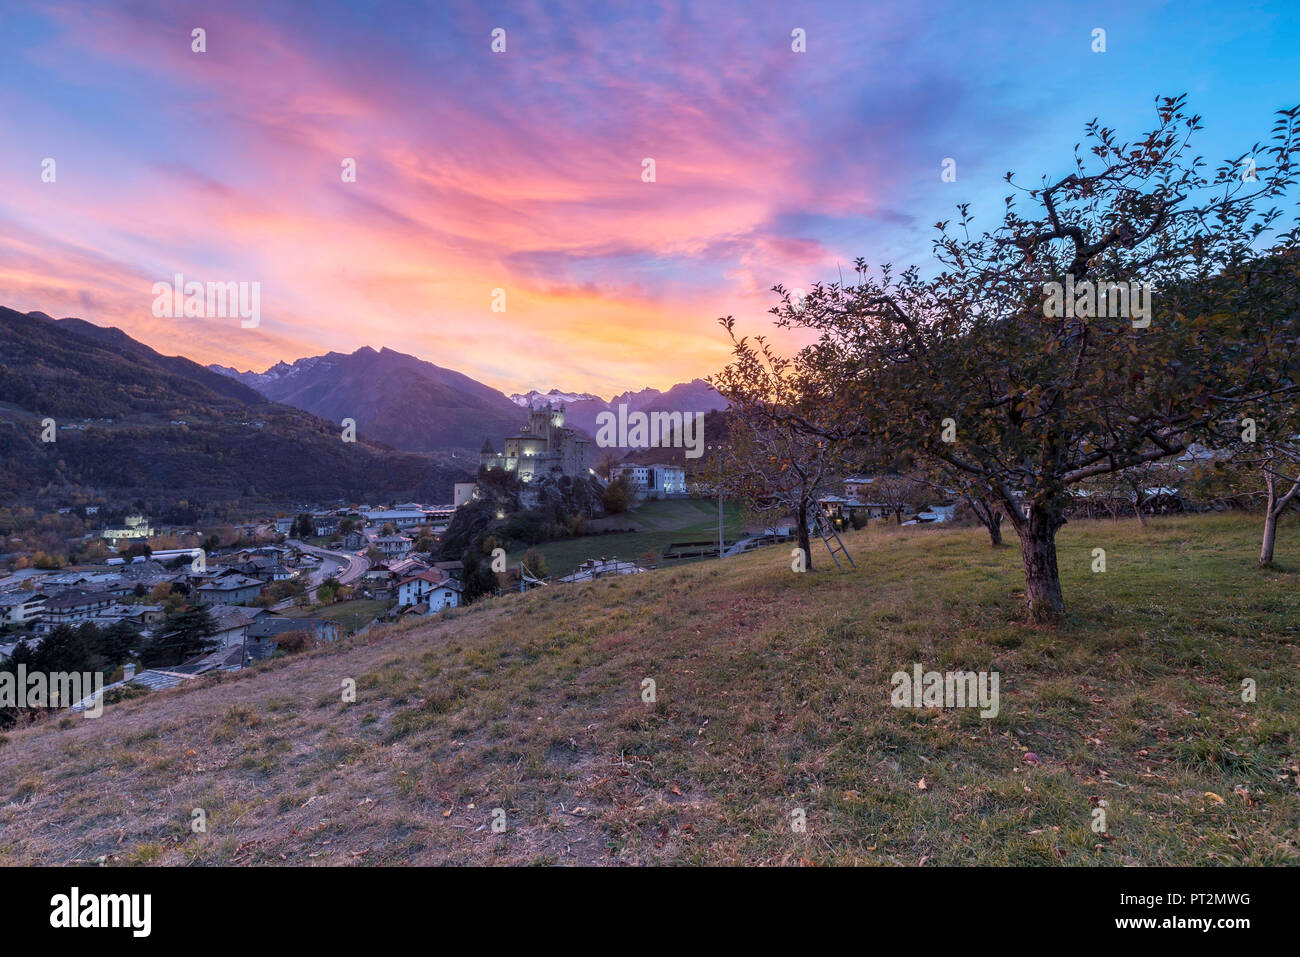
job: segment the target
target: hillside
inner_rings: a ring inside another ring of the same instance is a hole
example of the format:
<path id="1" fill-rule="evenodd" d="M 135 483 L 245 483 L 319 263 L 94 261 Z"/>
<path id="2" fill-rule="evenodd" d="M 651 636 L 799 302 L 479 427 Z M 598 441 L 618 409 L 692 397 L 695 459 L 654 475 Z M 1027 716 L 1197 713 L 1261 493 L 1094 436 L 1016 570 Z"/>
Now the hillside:
<path id="1" fill-rule="evenodd" d="M 263 373 L 242 373 L 218 365 L 211 368 L 255 389 L 268 398 L 337 422 L 346 416 L 355 419 L 360 430 L 377 441 L 405 450 L 429 452 L 460 448 L 477 453 L 487 437 L 499 448 L 506 436 L 515 434 L 524 418 L 518 407 L 501 393 L 462 374 L 387 348 L 378 351 L 365 347 L 350 354 L 334 353 L 277 364 Z"/>
<path id="2" fill-rule="evenodd" d="M 1060 534 L 1060 560 L 1071 618 L 1058 632 L 1024 626 L 1017 549 L 990 550 L 980 529 L 872 527 L 846 536 L 859 568 L 794 575 L 782 550 L 486 601 L 441 621 L 398 626 L 246 672 L 112 706 L 97 721 L 72 718 L 13 733 L 0 748 L 0 864 L 135 863 L 194 864 L 629 863 L 1000 864 L 1299 864 L 1300 695 L 1300 528 L 1291 520 L 1279 534 L 1286 571 L 1256 571 L 1257 520 L 1229 515 L 1130 522 L 1071 522 Z M 889 705 L 890 675 L 916 663 L 935 669 L 997 670 L 1001 677 L 1001 712 L 987 721 L 972 711 L 895 709 Z M 1258 682 L 1258 702 L 1243 705 L 1239 687 L 1246 676 Z M 1108 550 L 1108 573 L 1089 571 L 1095 546 Z M 1105 835 L 1089 828 L 1102 801 L 1110 817 Z M 207 833 L 190 833 L 193 808 L 207 811 Z M 357 681 L 357 702 L 341 704 L 341 683 Z M 642 703 L 641 682 L 657 682 L 657 703 Z M 505 809 L 507 831 L 492 833 L 492 809 Z M 791 814 L 803 809 L 807 833 L 792 832 Z"/>
<path id="3" fill-rule="evenodd" d="M 179 488 L 190 501 L 298 502 L 381 497 L 450 500 L 452 484 L 469 473 L 379 445 L 361 431 L 357 443 L 343 443 L 339 425 L 269 400 L 240 383 L 181 357 L 163 356 L 117 329 L 100 327 L 79 319 L 55 319 L 0 308 L 0 494 L 16 500 L 54 496 L 78 488 L 120 500 L 158 496 L 173 498 Z M 49 416 L 57 422 L 56 442 L 42 442 L 42 421 Z"/>

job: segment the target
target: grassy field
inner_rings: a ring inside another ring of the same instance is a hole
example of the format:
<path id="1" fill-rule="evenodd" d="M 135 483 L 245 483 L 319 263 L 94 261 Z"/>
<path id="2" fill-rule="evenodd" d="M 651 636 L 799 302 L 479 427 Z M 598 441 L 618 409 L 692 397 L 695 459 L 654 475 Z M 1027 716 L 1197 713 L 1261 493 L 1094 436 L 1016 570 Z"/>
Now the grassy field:
<path id="1" fill-rule="evenodd" d="M 535 547 L 544 555 L 549 575 L 557 577 L 569 574 L 587 559 L 605 557 L 646 564 L 655 563 L 668 545 L 674 542 L 716 540 L 718 533 L 717 503 L 712 500 L 685 500 L 653 501 L 642 503 L 627 514 L 610 520 L 622 527 L 639 527 L 637 532 L 601 534 L 546 543 Z M 741 512 L 737 503 L 724 503 L 724 535 L 727 541 L 734 541 L 742 532 Z M 511 564 L 516 564 L 526 549 L 520 549 L 508 555 Z"/>
<path id="2" fill-rule="evenodd" d="M 325 648 L 111 707 L 98 720 L 66 719 L 10 734 L 0 749 L 0 863 L 593 863 L 710 863 L 957 865 L 1297 864 L 1300 857 L 1300 527 L 1290 521 L 1279 533 L 1280 570 L 1257 571 L 1258 521 L 1233 516 L 1068 524 L 1060 535 L 1060 559 L 1070 620 L 1057 631 L 1025 625 L 1017 548 L 991 549 L 979 528 L 871 528 L 845 536 L 858 569 L 794 574 L 782 549 L 488 600 L 443 620 L 401 623 Z M 916 663 L 938 670 L 996 670 L 1002 703 L 996 719 L 981 719 L 974 710 L 891 708 L 889 676 Z M 1106 549 L 1107 572 L 1091 572 L 1094 548 Z M 189 828 L 195 807 L 207 813 L 206 833 Z M 357 681 L 356 703 L 340 701 L 346 678 Z M 1254 680 L 1259 700 L 1244 704 L 1240 684 Z M 646 677 L 656 682 L 657 701 L 641 700 Z M 1104 834 L 1091 830 L 1099 807 L 1108 815 Z M 499 807 L 506 831 L 491 829 Z"/>

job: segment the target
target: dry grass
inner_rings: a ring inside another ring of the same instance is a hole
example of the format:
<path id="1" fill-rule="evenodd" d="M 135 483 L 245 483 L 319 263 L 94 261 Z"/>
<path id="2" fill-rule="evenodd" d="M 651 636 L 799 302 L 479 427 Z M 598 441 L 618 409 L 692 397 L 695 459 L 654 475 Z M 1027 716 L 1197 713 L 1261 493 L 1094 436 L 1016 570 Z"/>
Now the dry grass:
<path id="1" fill-rule="evenodd" d="M 1023 623 L 1016 547 L 990 550 L 979 529 L 870 529 L 847 536 L 859 569 L 795 575 L 781 549 L 638 576 L 505 596 L 430 623 L 406 623 L 243 673 L 110 706 L 101 719 L 11 732 L 0 748 L 0 863 L 238 864 L 579 863 L 1295 864 L 1300 858 L 1300 668 L 1297 528 L 1283 528 L 1278 551 L 1293 567 L 1261 573 L 1252 567 L 1258 529 L 1251 519 L 1215 517 L 1136 523 L 1074 523 L 1062 531 L 1061 563 L 1072 619 L 1062 630 L 1042 632 Z M 889 706 L 890 675 L 915 663 L 940 670 L 998 670 L 1002 713 L 990 721 L 971 711 L 897 710 Z M 1107 803 L 1108 832 L 1092 833 L 1092 808 Z M 1092 548 L 1107 549 L 1108 573 L 1090 572 Z M 1258 702 L 1241 702 L 1241 679 L 1257 681 Z M 640 700 L 645 677 L 657 683 L 657 703 Z M 340 700 L 345 677 L 357 682 L 356 703 Z M 493 808 L 505 809 L 506 833 L 492 833 Z M 206 833 L 189 828 L 196 807 L 206 813 Z M 806 833 L 791 830 L 793 810 L 806 813 Z"/>

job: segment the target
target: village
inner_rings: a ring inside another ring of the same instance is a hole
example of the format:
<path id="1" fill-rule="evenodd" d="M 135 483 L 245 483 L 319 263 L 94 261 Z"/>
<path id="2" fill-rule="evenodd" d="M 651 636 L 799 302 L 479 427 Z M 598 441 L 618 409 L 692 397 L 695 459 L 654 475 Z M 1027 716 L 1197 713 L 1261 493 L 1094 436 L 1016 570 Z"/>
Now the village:
<path id="1" fill-rule="evenodd" d="M 591 466 L 591 441 L 565 423 L 564 407 L 536 407 L 499 453 L 486 441 L 480 455 L 480 481 L 455 483 L 452 504 L 415 503 L 296 505 L 282 513 L 227 527 L 220 536 L 199 527 L 155 526 L 145 514 L 129 513 L 86 534 L 81 553 L 96 558 L 66 562 L 34 560 L 15 537 L 8 540 L 0 586 L 0 666 L 32 659 L 52 635 L 115 636 L 107 645 L 120 660 L 98 660 L 110 690 L 168 689 L 215 671 L 239 671 L 266 659 L 368 631 L 374 624 L 444 614 L 486 593 L 561 586 L 800 542 L 797 513 L 804 511 L 806 543 L 840 566 L 854 562 L 838 533 L 876 523 L 917 526 L 983 519 L 977 503 L 913 474 L 832 475 L 795 495 L 775 495 L 747 510 L 706 474 L 675 464 L 604 460 L 599 471 Z M 603 511 L 554 539 L 528 537 L 548 484 L 589 481 L 604 494 Z M 477 510 L 489 521 L 461 556 L 444 554 L 444 537 L 459 513 Z M 1158 486 L 1133 490 L 1134 500 L 1153 512 L 1184 507 L 1175 489 Z M 1075 501 L 1089 516 L 1103 498 L 1116 508 L 1116 495 L 1081 490 Z M 501 481 L 514 490 L 509 506 L 488 503 Z M 100 506 L 84 505 L 77 511 L 87 524 L 99 518 Z M 796 561 L 808 568 L 812 557 L 805 553 Z"/>
<path id="2" fill-rule="evenodd" d="M 206 609 L 212 623 L 205 653 L 167 667 L 141 668 L 135 660 L 121 661 L 109 674 L 109 688 L 130 684 L 153 690 L 173 687 L 215 670 L 237 671 L 274 655 L 279 649 L 333 641 L 383 620 L 440 614 L 464 603 L 463 562 L 437 560 L 438 543 L 456 507 L 407 502 L 383 506 L 345 506 L 265 519 L 239 528 L 243 544 L 213 548 L 151 548 L 151 540 L 202 537 L 198 530 L 154 529 L 145 515 L 129 515 L 120 527 L 105 527 L 99 534 L 117 553 L 96 562 L 80 562 L 53 569 L 19 567 L 0 577 L 0 662 L 11 659 L 22 645 L 33 650 L 59 628 L 129 628 L 143 644 L 165 637 L 178 609 L 195 606 Z M 648 564 L 592 555 L 566 575 L 540 578 L 516 567 L 514 576 L 520 588 L 588 581 L 607 575 L 643 573 Z M 779 527 L 765 536 L 753 535 L 722 543 L 726 555 L 791 538 L 790 527 Z M 665 562 L 718 556 L 717 538 L 691 553 L 686 541 L 664 555 Z M 848 517 L 860 503 L 854 498 L 829 493 L 824 501 L 828 516 Z M 645 496 L 654 485 L 656 469 L 633 465 L 625 471 Z M 885 515 L 889 509 L 879 503 L 866 509 L 874 518 Z M 472 489 L 462 492 L 463 504 L 472 500 Z M 594 550 L 603 546 L 599 536 L 591 536 Z"/>

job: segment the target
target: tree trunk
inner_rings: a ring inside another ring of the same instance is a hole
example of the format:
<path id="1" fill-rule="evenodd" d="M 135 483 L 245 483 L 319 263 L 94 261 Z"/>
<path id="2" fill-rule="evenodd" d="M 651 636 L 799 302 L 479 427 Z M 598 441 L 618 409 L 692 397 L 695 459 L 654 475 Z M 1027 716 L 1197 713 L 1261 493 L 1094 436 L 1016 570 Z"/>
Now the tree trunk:
<path id="1" fill-rule="evenodd" d="M 982 501 L 973 497 L 969 499 L 972 510 L 989 533 L 992 547 L 999 547 L 1003 545 L 1001 526 L 1003 515 L 998 506 L 991 501 Z"/>
<path id="2" fill-rule="evenodd" d="M 1135 512 L 1141 526 L 1146 528 L 1147 522 L 1142 507 L 1141 501 L 1137 501 L 1135 504 Z"/>
<path id="3" fill-rule="evenodd" d="M 1271 461 L 1264 464 L 1267 495 L 1264 531 L 1259 562 L 1259 566 L 1269 566 L 1273 563 L 1277 521 L 1279 511 L 1277 507 L 1276 482 L 1274 475 L 1269 470 L 1271 466 Z"/>
<path id="4" fill-rule="evenodd" d="M 1277 515 L 1271 507 L 1266 511 L 1264 530 L 1259 562 L 1260 566 L 1269 566 L 1273 563 L 1277 521 Z"/>
<path id="5" fill-rule="evenodd" d="M 1268 566 L 1272 564 L 1278 518 L 1285 512 L 1292 501 L 1300 491 L 1300 477 L 1285 476 L 1291 483 L 1289 490 L 1279 498 L 1277 494 L 1276 476 L 1273 470 L 1275 456 L 1270 456 L 1263 465 L 1267 491 L 1267 501 L 1265 517 L 1265 527 L 1259 565 Z"/>
<path id="6" fill-rule="evenodd" d="M 1057 625 L 1065 611 L 1056 557 L 1055 534 L 1065 522 L 1058 509 L 1036 503 L 1031 506 L 1028 518 L 1013 512 L 1013 522 L 1019 535 L 1026 585 L 1027 601 L 1031 617 L 1036 624 Z"/>
<path id="7" fill-rule="evenodd" d="M 797 515 L 797 524 L 798 546 L 803 552 L 805 563 L 805 569 L 809 572 L 813 571 L 813 562 L 811 553 L 810 534 L 808 518 L 808 503 L 801 503 L 798 508 Z"/>
<path id="8" fill-rule="evenodd" d="M 991 520 L 988 522 L 987 527 L 990 537 L 990 541 L 991 547 L 1001 547 L 1003 543 L 1001 528 L 1003 517 L 1001 512 L 990 508 Z"/>

